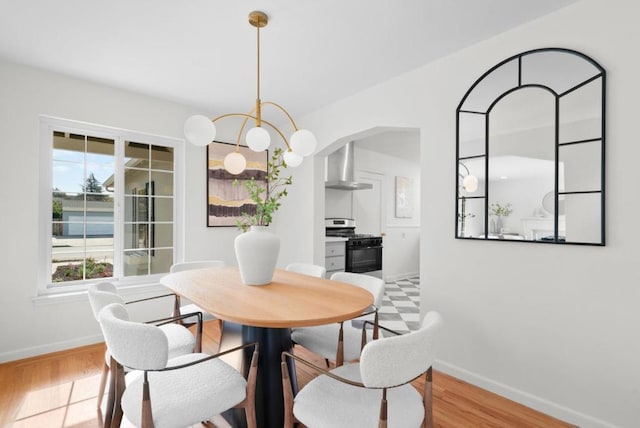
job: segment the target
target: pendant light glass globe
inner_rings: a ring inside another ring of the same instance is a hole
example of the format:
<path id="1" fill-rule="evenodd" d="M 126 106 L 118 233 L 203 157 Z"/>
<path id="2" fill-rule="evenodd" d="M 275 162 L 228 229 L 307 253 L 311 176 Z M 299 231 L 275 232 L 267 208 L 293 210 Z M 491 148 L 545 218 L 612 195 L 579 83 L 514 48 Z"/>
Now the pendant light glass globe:
<path id="1" fill-rule="evenodd" d="M 191 143 L 197 146 L 206 146 L 214 140 L 216 135 L 216 128 L 210 119 L 202 115 L 193 115 L 186 120 L 184 126 L 184 133 L 187 140 Z"/>
<path id="2" fill-rule="evenodd" d="M 258 152 L 264 151 L 269 147 L 270 141 L 270 135 L 264 128 L 260 127 L 254 127 L 247 132 L 246 136 L 246 140 L 247 144 L 251 150 Z"/>
<path id="3" fill-rule="evenodd" d="M 283 158 L 288 168 L 289 167 L 295 167 L 299 166 L 302 162 L 303 161 L 303 157 L 297 154 L 292 151 L 286 151 L 283 156 Z"/>
<path id="4" fill-rule="evenodd" d="M 472 175 L 468 175 L 464 177 L 463 182 L 463 189 L 469 193 L 472 193 L 476 191 L 478 187 L 478 178 Z"/>
<path id="5" fill-rule="evenodd" d="M 290 140 L 290 144 L 293 151 L 298 154 L 302 156 L 307 156 L 313 153 L 316 147 L 317 142 L 315 136 L 309 131 L 305 129 L 301 129 L 292 134 Z"/>
<path id="6" fill-rule="evenodd" d="M 246 160 L 244 156 L 239 152 L 233 151 L 226 155 L 224 159 L 224 166 L 226 170 L 230 173 L 235 175 L 239 174 L 245 170 L 246 166 Z"/>

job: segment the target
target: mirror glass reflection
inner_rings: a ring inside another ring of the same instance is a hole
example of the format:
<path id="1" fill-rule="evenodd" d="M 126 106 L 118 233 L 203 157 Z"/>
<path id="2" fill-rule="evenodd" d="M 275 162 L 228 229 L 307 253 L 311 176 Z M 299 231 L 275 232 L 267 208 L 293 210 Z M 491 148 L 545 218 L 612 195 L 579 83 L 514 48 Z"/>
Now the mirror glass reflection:
<path id="1" fill-rule="evenodd" d="M 482 76 L 465 95 L 458 109 L 457 150 L 457 238 L 528 241 L 532 242 L 604 245 L 604 119 L 604 70 L 590 58 L 574 51 L 552 48 L 526 52 L 504 61 Z M 478 184 L 470 189 L 467 184 L 472 181 Z"/>

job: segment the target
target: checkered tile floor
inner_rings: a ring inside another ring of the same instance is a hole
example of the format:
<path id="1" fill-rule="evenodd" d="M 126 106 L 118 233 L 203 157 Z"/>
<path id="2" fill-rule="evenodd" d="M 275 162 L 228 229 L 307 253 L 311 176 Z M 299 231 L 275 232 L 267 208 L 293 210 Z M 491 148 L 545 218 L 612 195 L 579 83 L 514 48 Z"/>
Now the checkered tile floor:
<path id="1" fill-rule="evenodd" d="M 385 295 L 383 301 L 382 306 L 379 310 L 379 316 L 380 324 L 386 327 L 401 333 L 406 333 L 412 330 L 418 330 L 420 321 L 420 281 L 419 277 L 412 278 L 391 282 L 387 282 L 385 286 Z"/>

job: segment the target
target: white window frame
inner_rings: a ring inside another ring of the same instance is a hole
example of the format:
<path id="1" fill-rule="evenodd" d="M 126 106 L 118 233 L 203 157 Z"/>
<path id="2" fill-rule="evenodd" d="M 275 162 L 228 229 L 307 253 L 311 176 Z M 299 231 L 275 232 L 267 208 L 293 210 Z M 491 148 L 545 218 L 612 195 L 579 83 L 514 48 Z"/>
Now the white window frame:
<path id="1" fill-rule="evenodd" d="M 39 226 L 38 279 L 35 298 L 77 294 L 85 291 L 88 285 L 100 281 L 113 282 L 118 288 L 136 288 L 159 285 L 159 280 L 166 273 L 127 277 L 123 277 L 124 224 L 124 189 L 123 185 L 124 163 L 124 141 L 134 141 L 152 145 L 166 146 L 174 149 L 173 194 L 173 262 L 182 259 L 184 248 L 183 216 L 184 210 L 184 140 L 111 127 L 84 122 L 41 115 L 40 119 L 39 194 Z M 51 262 L 52 254 L 51 247 L 52 225 L 51 214 L 53 179 L 52 167 L 53 157 L 53 131 L 60 131 L 111 139 L 115 141 L 115 154 L 114 177 L 115 182 L 114 205 L 114 277 L 101 280 L 91 280 L 75 281 L 71 284 L 65 285 L 51 282 Z"/>

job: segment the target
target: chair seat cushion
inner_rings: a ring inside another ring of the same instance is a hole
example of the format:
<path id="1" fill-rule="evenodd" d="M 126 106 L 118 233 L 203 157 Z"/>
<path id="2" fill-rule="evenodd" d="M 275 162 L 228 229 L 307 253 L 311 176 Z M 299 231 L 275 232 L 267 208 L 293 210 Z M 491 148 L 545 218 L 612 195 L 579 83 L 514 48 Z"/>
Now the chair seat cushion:
<path id="1" fill-rule="evenodd" d="M 246 395 L 246 381 L 238 372 L 221 360 L 217 358 L 185 368 L 161 372 L 149 372 L 148 375 L 154 423 L 156 428 L 171 427 L 180 428 L 205 421 L 243 401 Z M 143 374 L 139 370 L 126 375 L 126 388 L 122 397 L 122 407 L 125 417 L 136 426 L 140 426 L 141 419 Z M 174 358 L 168 361 L 168 366 L 179 365 L 207 357 L 207 354 L 191 354 Z"/>
<path id="2" fill-rule="evenodd" d="M 195 344 L 195 337 L 188 329 L 181 325 L 174 323 L 161 325 L 160 328 L 165 334 L 168 340 L 169 359 L 182 355 L 189 354 L 193 352 Z"/>
<path id="3" fill-rule="evenodd" d="M 361 388 L 349 385 L 331 378 L 325 375 L 321 375 L 314 379 L 297 394 L 294 401 L 293 413 L 304 425 L 315 428 L 333 428 L 378 427 L 382 390 Z M 424 417 L 424 408 L 421 395 L 410 383 L 393 389 L 388 389 L 387 397 L 388 403 L 388 428 L 401 428 L 420 427 Z M 337 375 L 360 382 L 359 363 L 344 365 L 331 371 Z"/>
<path id="4" fill-rule="evenodd" d="M 292 341 L 302 346 L 316 354 L 331 360 L 335 360 L 337 351 L 339 332 L 339 323 L 330 324 L 310 327 L 295 328 L 292 332 Z M 361 330 L 352 326 L 351 322 L 344 322 L 344 361 L 352 361 L 359 358 L 361 350 Z M 372 329 L 367 330 L 367 341 L 371 340 L 372 336 Z"/>

